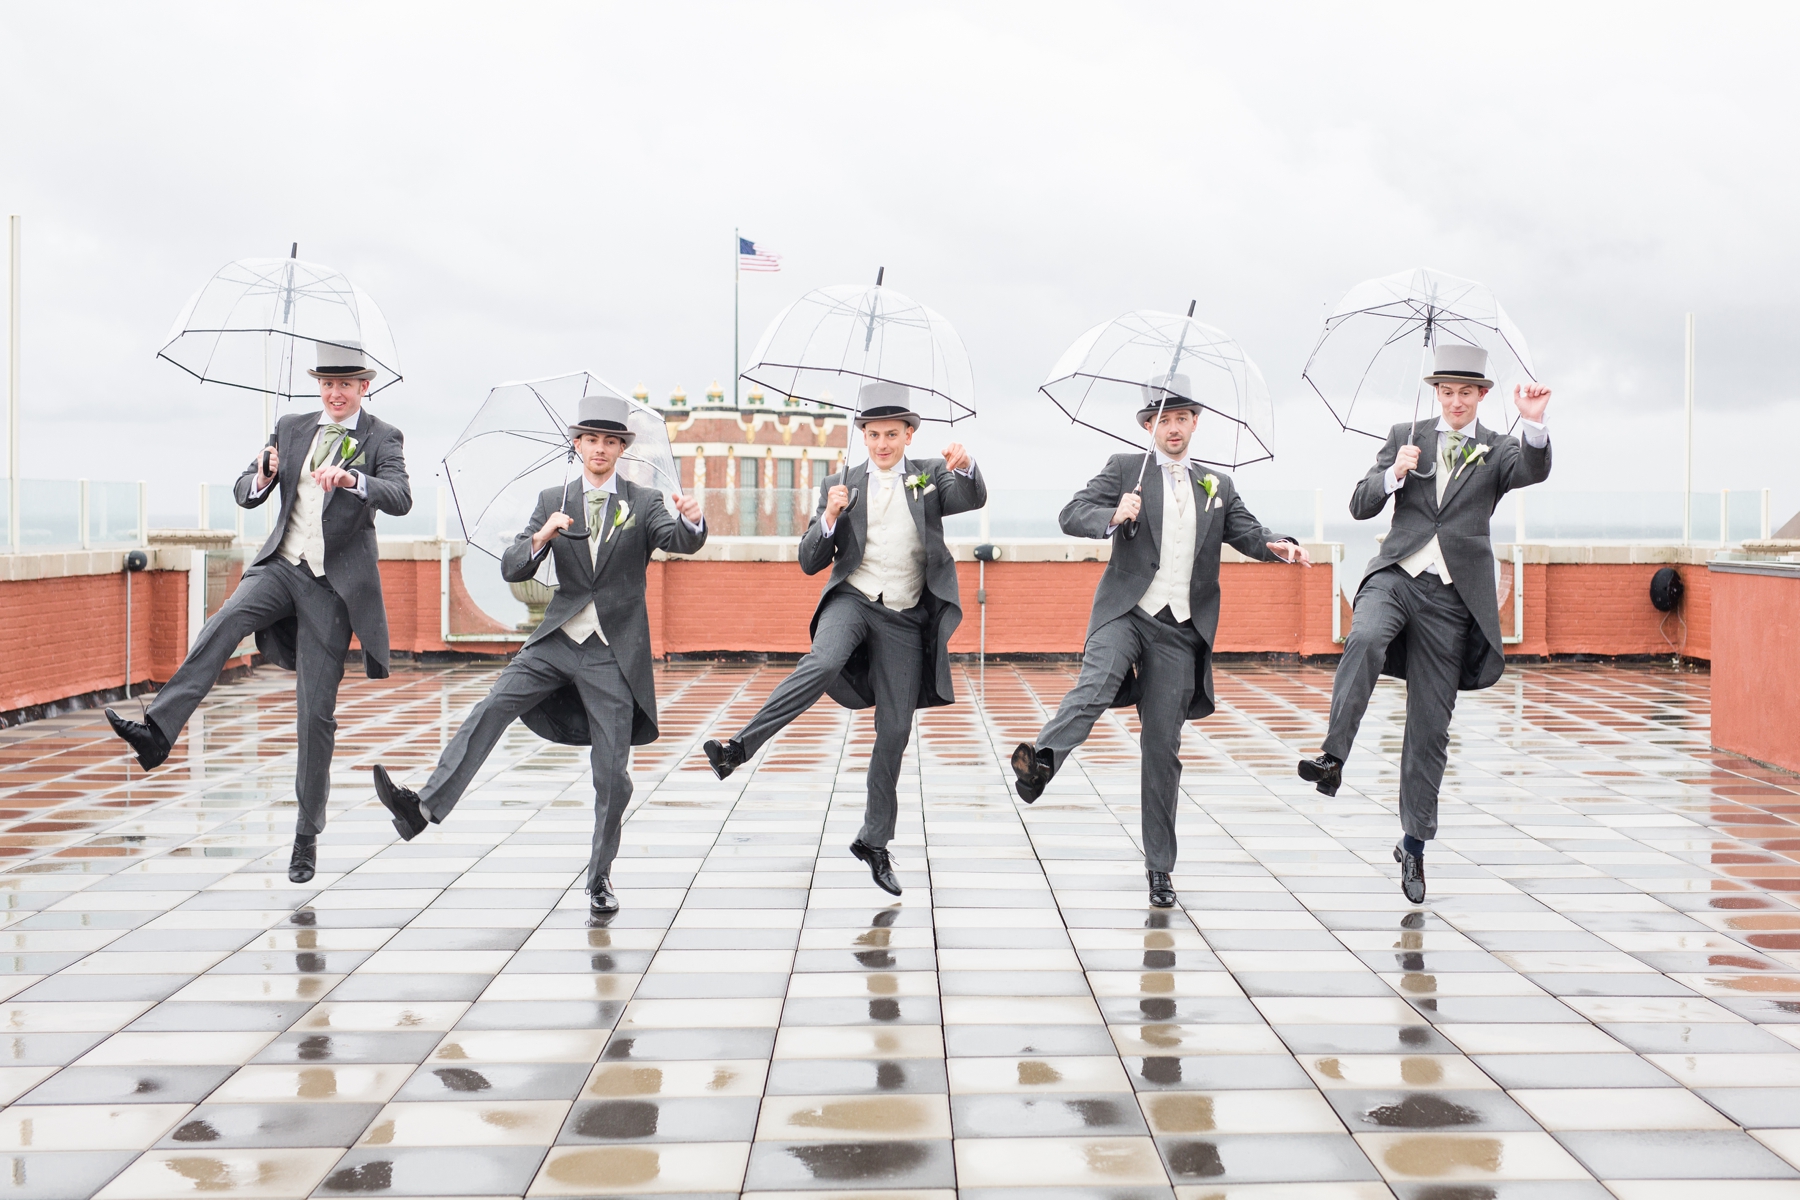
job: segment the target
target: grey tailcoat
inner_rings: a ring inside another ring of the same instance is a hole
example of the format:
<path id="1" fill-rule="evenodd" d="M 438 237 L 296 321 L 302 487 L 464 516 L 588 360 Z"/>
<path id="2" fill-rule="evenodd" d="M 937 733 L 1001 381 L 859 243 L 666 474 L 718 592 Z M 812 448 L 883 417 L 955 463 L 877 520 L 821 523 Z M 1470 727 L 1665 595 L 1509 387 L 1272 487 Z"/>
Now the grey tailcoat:
<path id="1" fill-rule="evenodd" d="M 1437 499 L 1436 479 L 1408 477 L 1393 495 L 1395 508 L 1390 531 L 1375 557 L 1368 563 L 1358 590 L 1372 574 L 1395 564 L 1426 545 L 1435 533 L 1457 592 L 1483 635 L 1466 642 L 1459 686 L 1462 691 L 1489 688 L 1503 675 L 1504 663 L 1489 520 L 1500 499 L 1511 489 L 1547 480 L 1551 469 L 1551 446 L 1536 448 L 1475 422 L 1471 446 L 1488 445 L 1490 450 L 1455 474 L 1446 485 L 1441 507 Z M 1388 500 L 1383 477 L 1413 433 L 1411 423 L 1395 424 L 1373 467 L 1357 485 L 1349 505 L 1353 518 L 1366 521 L 1380 514 Z M 1383 673 L 1405 679 L 1406 638 L 1396 638 L 1388 647 Z M 1439 435 L 1434 425 L 1417 433 L 1422 465 L 1437 461 Z"/>
<path id="2" fill-rule="evenodd" d="M 510 584 L 533 578 L 547 555 L 554 555 L 557 585 L 542 622 L 524 643 L 524 650 L 551 635 L 592 601 L 601 627 L 633 697 L 634 709 L 631 745 L 648 744 L 658 737 L 650 632 L 646 603 L 646 568 L 654 550 L 685 554 L 699 550 L 706 541 L 706 529 L 695 532 L 668 509 L 662 492 L 620 479 L 603 515 L 599 553 L 590 563 L 589 540 L 556 535 L 534 556 L 531 549 L 532 536 L 557 510 L 565 510 L 576 520 L 571 533 L 587 532 L 584 482 L 579 477 L 565 486 L 542 491 L 531 519 L 502 556 L 501 574 Z M 585 709 L 573 685 L 568 685 L 521 718 L 529 728 L 549 740 L 575 745 L 591 744 Z M 628 505 L 623 523 L 615 523 L 621 499 Z"/>
<path id="3" fill-rule="evenodd" d="M 326 562 L 318 565 L 347 608 L 351 628 L 361 642 L 366 676 L 381 679 L 389 676 L 389 634 L 379 571 L 375 512 L 404 517 L 412 503 L 401 430 L 378 419 L 364 406 L 352 435 L 358 444 L 351 459 L 341 465 L 364 474 L 367 500 L 339 487 L 326 496 L 321 517 Z M 294 507 L 301 471 L 311 471 L 309 451 L 319 427 L 320 412 L 284 416 L 277 423 L 273 441 L 279 456 L 277 479 L 282 499 L 272 531 L 244 576 L 259 573 L 277 554 Z M 266 659 L 285 669 L 296 669 L 297 620 L 291 617 L 255 634 L 258 650 Z M 234 491 L 239 506 L 257 508 L 275 494 L 274 486 L 254 497 L 261 453 L 237 479 Z"/>
<path id="4" fill-rule="evenodd" d="M 1266 544 L 1284 538 L 1261 524 L 1246 508 L 1229 475 L 1201 467 L 1190 472 L 1196 507 L 1195 559 L 1189 589 L 1190 621 L 1200 637 L 1195 676 L 1196 684 L 1187 719 L 1202 719 L 1215 711 L 1210 654 L 1219 619 L 1221 545 L 1227 542 L 1246 556 L 1263 561 L 1279 561 Z M 1148 589 L 1160 565 L 1163 494 L 1153 461 L 1144 482 L 1137 537 L 1128 537 L 1125 526 L 1113 532 L 1110 559 L 1095 594 L 1086 636 L 1133 610 Z M 1061 511 L 1059 525 L 1068 536 L 1104 539 L 1121 498 L 1137 487 L 1145 456 L 1140 452 L 1114 455 L 1105 466 Z M 1141 697 L 1141 686 L 1135 669 L 1126 678 L 1112 706 L 1135 705 Z M 1218 482 L 1210 499 L 1203 483 L 1209 475 Z"/>
<path id="5" fill-rule="evenodd" d="M 987 495 L 978 465 L 968 477 L 949 470 L 942 458 L 904 459 L 901 470 L 907 479 L 926 471 L 932 477 L 927 489 L 903 488 L 926 555 L 924 590 L 920 601 L 930 609 L 931 634 L 926 643 L 933 664 L 922 673 L 918 707 L 935 707 L 955 702 L 947 646 L 962 617 L 955 563 L 946 545 L 942 527 L 942 518 L 983 508 Z M 797 551 L 802 570 L 809 575 L 832 568 L 809 627 L 809 636 L 814 633 L 828 597 L 861 565 L 867 538 L 868 465 L 864 463 L 825 478 L 820 485 L 818 507 Z M 872 707 L 875 702 L 867 648 L 860 646 L 826 691 L 834 701 L 851 710 Z M 859 492 L 849 510 L 841 515 L 829 537 L 823 531 L 823 514 L 831 487 L 841 482 Z"/>

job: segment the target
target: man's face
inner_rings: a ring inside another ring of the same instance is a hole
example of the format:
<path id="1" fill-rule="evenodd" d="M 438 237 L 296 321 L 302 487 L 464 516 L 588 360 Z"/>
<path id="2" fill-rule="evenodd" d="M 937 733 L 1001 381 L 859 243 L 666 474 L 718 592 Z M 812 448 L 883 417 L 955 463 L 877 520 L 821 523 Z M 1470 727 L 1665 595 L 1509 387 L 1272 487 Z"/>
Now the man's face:
<path id="1" fill-rule="evenodd" d="M 867 423 L 863 429 L 864 442 L 871 459 L 882 470 L 890 470 L 902 457 L 913 436 L 914 430 L 907 422 L 899 420 L 875 420 Z"/>
<path id="2" fill-rule="evenodd" d="M 1153 437 L 1158 448 L 1171 458 L 1180 459 L 1185 457 L 1197 423 L 1197 415 L 1193 410 L 1184 408 L 1166 411 L 1145 421 L 1144 427 L 1150 430 L 1154 421 Z"/>
<path id="3" fill-rule="evenodd" d="M 613 472 L 619 459 L 627 448 L 627 442 L 619 436 L 594 433 L 582 433 L 573 442 L 587 474 L 597 482 L 604 482 Z"/>
<path id="4" fill-rule="evenodd" d="M 1479 404 L 1489 390 L 1470 383 L 1455 383 L 1441 382 L 1436 385 L 1436 393 L 1445 421 L 1454 429 L 1460 431 L 1475 419 Z"/>
<path id="5" fill-rule="evenodd" d="M 344 424 L 359 411 L 370 384 L 369 379 L 323 378 L 319 380 L 323 407 L 334 423 Z"/>

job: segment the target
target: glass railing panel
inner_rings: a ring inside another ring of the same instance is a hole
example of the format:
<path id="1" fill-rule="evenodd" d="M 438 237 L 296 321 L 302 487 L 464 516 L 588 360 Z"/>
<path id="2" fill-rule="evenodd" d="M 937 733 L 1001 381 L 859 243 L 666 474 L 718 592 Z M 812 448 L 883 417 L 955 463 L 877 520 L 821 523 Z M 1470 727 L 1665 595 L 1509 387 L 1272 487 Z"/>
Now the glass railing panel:
<path id="1" fill-rule="evenodd" d="M 88 487 L 88 525 L 89 545 L 96 546 L 136 545 L 140 540 L 140 502 L 142 489 L 136 482 L 89 482 Z"/>

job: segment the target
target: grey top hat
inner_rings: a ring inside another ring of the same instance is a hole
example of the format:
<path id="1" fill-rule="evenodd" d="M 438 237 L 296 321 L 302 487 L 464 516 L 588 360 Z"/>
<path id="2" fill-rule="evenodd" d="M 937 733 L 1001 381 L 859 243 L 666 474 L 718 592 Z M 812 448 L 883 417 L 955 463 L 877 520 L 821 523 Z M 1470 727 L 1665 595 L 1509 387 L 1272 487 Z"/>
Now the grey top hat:
<path id="1" fill-rule="evenodd" d="M 316 345 L 317 353 L 317 365 L 307 372 L 315 378 L 342 378 L 372 380 L 376 377 L 376 370 L 369 367 L 360 343 L 352 341 L 341 345 L 319 341 Z"/>
<path id="2" fill-rule="evenodd" d="M 575 438 L 587 433 L 591 433 L 620 437 L 629 447 L 637 435 L 629 426 L 630 404 L 622 398 L 601 394 L 584 396 L 579 402 L 576 422 L 568 427 L 571 438 Z"/>
<path id="3" fill-rule="evenodd" d="M 882 381 L 870 381 L 862 384 L 858 391 L 857 402 L 858 410 L 853 419 L 859 429 L 865 427 L 868 422 L 878 420 L 900 420 L 916 431 L 923 419 L 911 409 L 909 388 L 900 384 Z"/>
<path id="4" fill-rule="evenodd" d="M 1159 411 L 1199 410 L 1203 407 L 1191 397 L 1192 385 L 1189 377 L 1181 372 L 1155 375 L 1140 386 L 1143 395 L 1144 405 L 1136 414 L 1136 421 L 1141 425 L 1155 418 Z"/>
<path id="5" fill-rule="evenodd" d="M 1424 377 L 1424 381 L 1432 383 L 1471 383 L 1483 388 L 1492 388 L 1495 382 L 1487 376 L 1488 350 L 1479 346 L 1451 343 L 1435 346 L 1433 371 Z"/>

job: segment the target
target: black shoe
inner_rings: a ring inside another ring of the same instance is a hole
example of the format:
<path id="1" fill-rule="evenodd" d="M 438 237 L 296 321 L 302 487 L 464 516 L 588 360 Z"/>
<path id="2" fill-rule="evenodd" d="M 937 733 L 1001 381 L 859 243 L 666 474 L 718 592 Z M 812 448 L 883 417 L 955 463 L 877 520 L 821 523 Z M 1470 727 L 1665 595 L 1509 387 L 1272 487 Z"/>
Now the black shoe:
<path id="1" fill-rule="evenodd" d="M 1298 774 L 1301 779 L 1315 784 L 1318 792 L 1327 796 L 1335 796 L 1342 782 L 1342 760 L 1323 752 L 1317 758 L 1299 761 Z"/>
<path id="2" fill-rule="evenodd" d="M 306 883 L 314 877 L 316 866 L 317 836 L 295 834 L 288 872 L 290 883 Z"/>
<path id="3" fill-rule="evenodd" d="M 615 913 L 620 909 L 619 901 L 610 886 L 610 878 L 602 877 L 590 891 L 590 913 L 604 915 Z"/>
<path id="4" fill-rule="evenodd" d="M 115 734 L 127 742 L 136 755 L 142 768 L 147 771 L 161 765 L 167 758 L 172 747 L 160 731 L 152 723 L 131 721 L 120 717 L 112 708 L 106 708 L 105 714 Z"/>
<path id="5" fill-rule="evenodd" d="M 395 784 L 382 766 L 378 764 L 373 767 L 374 783 L 378 798 L 393 818 L 393 825 L 403 840 L 410 841 L 425 829 L 429 823 L 421 808 L 419 795 L 411 789 Z"/>
<path id="6" fill-rule="evenodd" d="M 1010 762 L 1017 778 L 1016 792 L 1027 805 L 1039 798 L 1054 775 L 1054 751 L 1047 748 L 1038 748 L 1029 743 L 1020 743 L 1012 754 Z"/>
<path id="7" fill-rule="evenodd" d="M 1426 888 L 1422 858 L 1406 851 L 1403 843 L 1396 843 L 1393 852 L 1394 860 L 1402 866 L 1402 889 L 1409 902 L 1413 904 L 1423 904 L 1426 897 Z"/>
<path id="8" fill-rule="evenodd" d="M 741 742 L 734 738 L 722 743 L 716 739 L 705 741 L 703 748 L 713 771 L 719 780 L 723 780 L 730 776 L 735 769 L 743 765 L 748 759 Z"/>
<path id="9" fill-rule="evenodd" d="M 1149 902 L 1154 908 L 1173 908 L 1177 902 L 1177 896 L 1173 888 L 1170 873 L 1161 871 L 1149 870 L 1147 874 L 1149 889 Z"/>
<path id="10" fill-rule="evenodd" d="M 892 857 L 886 849 L 870 846 L 859 839 L 850 845 L 849 850 L 855 857 L 869 865 L 873 881 L 881 888 L 890 894 L 897 896 L 903 893 L 893 867 Z"/>

